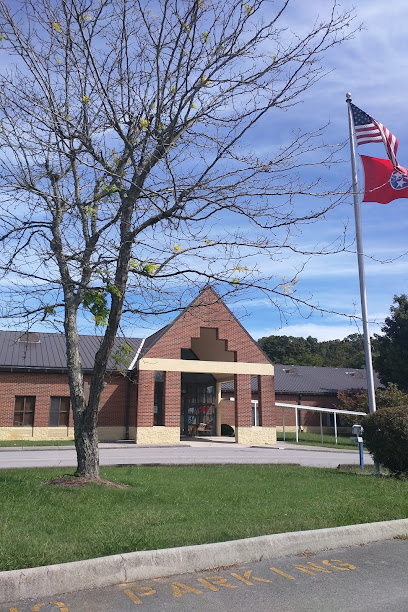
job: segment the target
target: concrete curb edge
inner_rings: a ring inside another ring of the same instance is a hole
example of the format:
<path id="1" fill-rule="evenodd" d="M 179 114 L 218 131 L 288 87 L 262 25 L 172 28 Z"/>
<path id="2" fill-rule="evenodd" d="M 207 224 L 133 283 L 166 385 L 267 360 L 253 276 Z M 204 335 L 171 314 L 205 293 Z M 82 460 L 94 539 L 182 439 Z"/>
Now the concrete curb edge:
<path id="1" fill-rule="evenodd" d="M 207 570 L 213 568 L 253 562 L 278 556 L 296 554 L 305 550 L 315 552 L 326 548 L 343 547 L 376 541 L 391 539 L 397 536 L 408 535 L 408 519 L 397 520 L 277 534 L 225 542 L 149 551 L 134 552 L 69 563 L 4 572 L 0 572 L 0 604 L 28 598 L 41 598 L 46 596 L 108 586 L 123 583 Z"/>

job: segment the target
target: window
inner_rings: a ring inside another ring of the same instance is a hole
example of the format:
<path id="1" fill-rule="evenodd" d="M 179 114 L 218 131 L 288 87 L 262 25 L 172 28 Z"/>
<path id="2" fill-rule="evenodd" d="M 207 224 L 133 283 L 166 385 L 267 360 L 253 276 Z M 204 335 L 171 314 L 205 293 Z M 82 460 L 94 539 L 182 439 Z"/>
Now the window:
<path id="1" fill-rule="evenodd" d="M 34 422 L 35 396 L 15 396 L 15 402 L 14 415 L 13 426 L 33 426 Z"/>
<path id="2" fill-rule="evenodd" d="M 155 374 L 154 400 L 154 426 L 164 426 L 164 372 L 160 371 L 156 371 Z"/>
<path id="3" fill-rule="evenodd" d="M 68 427 L 69 421 L 70 399 L 69 397 L 51 397 L 50 411 L 49 416 L 49 426 L 52 427 L 64 426 Z"/>

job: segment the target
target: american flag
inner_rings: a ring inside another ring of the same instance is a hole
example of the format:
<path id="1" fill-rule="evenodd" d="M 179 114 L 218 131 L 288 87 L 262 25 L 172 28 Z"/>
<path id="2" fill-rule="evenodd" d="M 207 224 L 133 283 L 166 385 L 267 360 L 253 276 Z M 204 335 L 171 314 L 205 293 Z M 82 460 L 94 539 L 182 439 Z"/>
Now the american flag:
<path id="1" fill-rule="evenodd" d="M 362 110 L 350 102 L 354 125 L 357 145 L 369 143 L 383 142 L 388 156 L 395 169 L 398 168 L 398 163 L 396 157 L 398 146 L 398 140 L 385 126 L 378 122 Z"/>

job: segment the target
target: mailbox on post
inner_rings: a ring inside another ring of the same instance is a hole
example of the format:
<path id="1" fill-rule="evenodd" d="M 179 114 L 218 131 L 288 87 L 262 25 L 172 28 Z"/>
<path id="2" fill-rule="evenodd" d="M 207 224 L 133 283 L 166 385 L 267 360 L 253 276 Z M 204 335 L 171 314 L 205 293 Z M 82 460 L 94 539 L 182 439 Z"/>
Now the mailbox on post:
<path id="1" fill-rule="evenodd" d="M 364 430 L 362 425 L 358 424 L 354 424 L 352 427 L 352 434 L 354 434 L 350 437 L 350 441 L 358 443 L 359 448 L 360 468 L 364 468 L 363 445 L 363 432 Z"/>
<path id="2" fill-rule="evenodd" d="M 362 438 L 363 432 L 364 431 L 363 426 L 358 424 L 354 424 L 352 427 L 352 434 L 351 441 L 356 442 L 362 442 Z"/>

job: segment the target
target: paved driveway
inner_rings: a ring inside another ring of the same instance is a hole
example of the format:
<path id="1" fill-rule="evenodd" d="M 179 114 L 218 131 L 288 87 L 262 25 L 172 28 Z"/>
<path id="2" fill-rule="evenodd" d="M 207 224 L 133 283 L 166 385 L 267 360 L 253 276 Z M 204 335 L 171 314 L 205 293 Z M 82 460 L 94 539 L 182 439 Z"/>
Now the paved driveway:
<path id="1" fill-rule="evenodd" d="M 187 464 L 268 464 L 293 463 L 305 466 L 337 468 L 339 464 L 359 465 L 358 450 L 341 450 L 299 446 L 280 442 L 276 447 L 255 447 L 235 444 L 230 441 L 219 441 L 200 440 L 198 441 L 184 442 L 176 446 L 139 446 L 135 444 L 100 444 L 100 465 L 152 465 L 159 464 L 168 465 Z M 73 447 L 32 447 L 23 449 L 15 448 L 0 448 L 0 468 L 29 467 L 76 467 L 76 455 Z M 366 465 L 372 465 L 372 459 L 366 452 L 364 458 Z"/>

